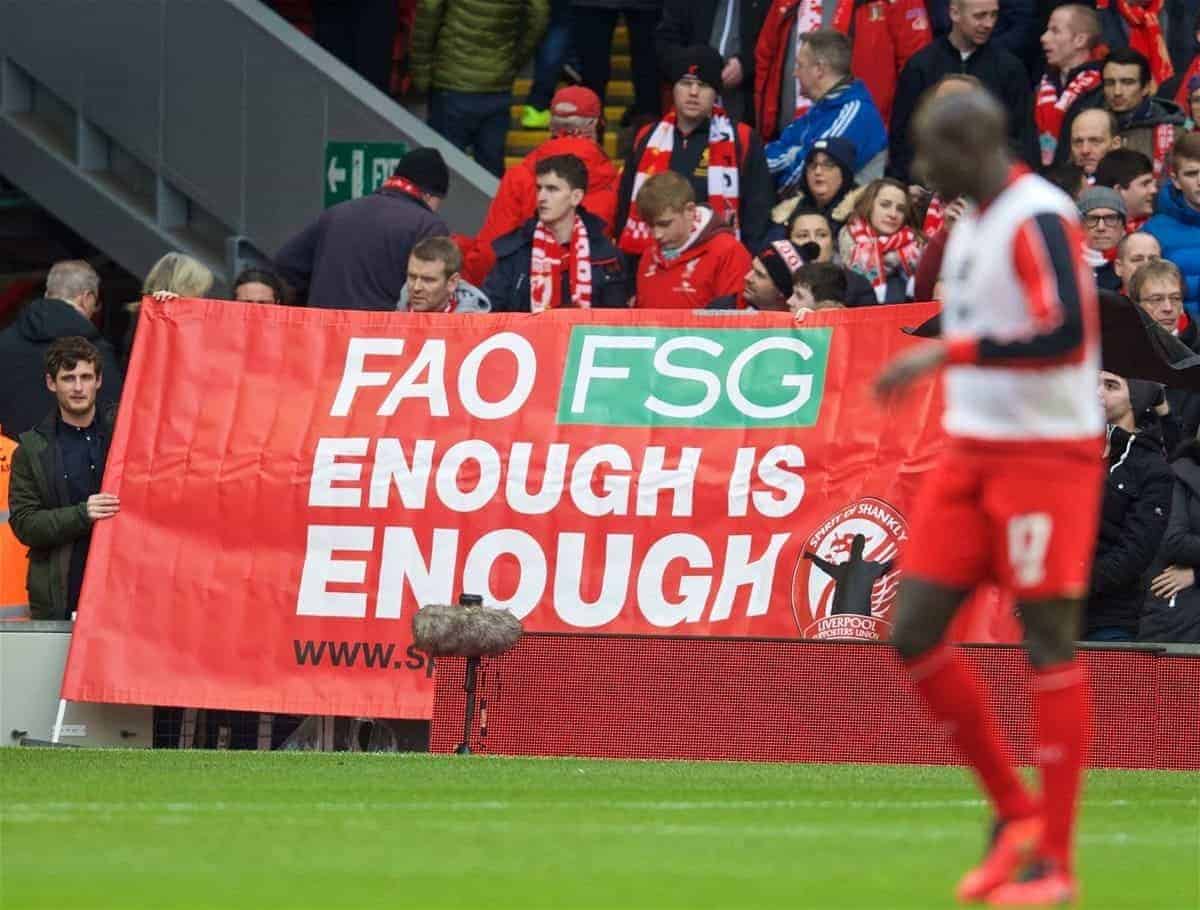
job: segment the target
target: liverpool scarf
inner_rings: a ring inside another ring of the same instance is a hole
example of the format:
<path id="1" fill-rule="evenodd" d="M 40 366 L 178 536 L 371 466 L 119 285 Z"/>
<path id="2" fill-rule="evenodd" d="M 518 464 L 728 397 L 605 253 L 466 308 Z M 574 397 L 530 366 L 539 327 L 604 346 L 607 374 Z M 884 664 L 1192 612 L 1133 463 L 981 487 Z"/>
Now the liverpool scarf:
<path id="1" fill-rule="evenodd" d="M 1174 69 L 1164 41 L 1159 21 L 1163 0 L 1147 0 L 1141 5 L 1134 4 L 1131 0 L 1097 0 L 1096 9 L 1103 10 L 1114 7 L 1129 30 L 1129 47 L 1141 53 L 1149 60 L 1152 79 L 1159 86 L 1173 75 Z"/>
<path id="2" fill-rule="evenodd" d="M 720 106 L 714 108 L 709 122 L 707 183 L 708 205 L 723 224 L 738 228 L 739 198 L 739 177 L 734 138 L 735 125 Z M 634 201 L 647 178 L 669 170 L 676 132 L 676 111 L 670 111 L 654 128 L 638 163 L 632 193 Z M 620 249 L 630 255 L 641 255 L 652 242 L 650 229 L 638 213 L 635 202 L 631 201 L 629 214 L 619 240 Z"/>
<path id="3" fill-rule="evenodd" d="M 880 236 L 867 221 L 859 216 L 854 216 L 845 226 L 855 244 L 850 259 L 846 265 L 869 280 L 878 299 L 882 300 L 886 291 L 887 273 L 883 258 L 890 253 L 898 254 L 900 266 L 907 277 L 914 275 L 920 260 L 922 243 L 914 229 L 906 226 L 890 236 Z"/>
<path id="4" fill-rule="evenodd" d="M 564 248 L 539 219 L 534 230 L 530 277 L 530 312 L 537 313 L 563 306 L 561 298 L 561 275 L 565 270 L 569 276 L 571 306 L 582 309 L 591 308 L 592 284 L 589 238 L 581 218 L 576 214 L 568 246 Z"/>
<path id="5" fill-rule="evenodd" d="M 1052 164 L 1061 134 L 1066 113 L 1079 97 L 1099 87 L 1102 83 L 1101 71 L 1093 69 L 1086 69 L 1076 74 L 1059 95 L 1055 82 L 1047 74 L 1043 76 L 1037 90 L 1034 111 L 1042 164 L 1046 166 Z"/>
<path id="6" fill-rule="evenodd" d="M 423 202 L 423 191 L 407 178 L 392 176 L 382 184 L 381 189 L 390 189 L 402 192 L 418 200 Z"/>

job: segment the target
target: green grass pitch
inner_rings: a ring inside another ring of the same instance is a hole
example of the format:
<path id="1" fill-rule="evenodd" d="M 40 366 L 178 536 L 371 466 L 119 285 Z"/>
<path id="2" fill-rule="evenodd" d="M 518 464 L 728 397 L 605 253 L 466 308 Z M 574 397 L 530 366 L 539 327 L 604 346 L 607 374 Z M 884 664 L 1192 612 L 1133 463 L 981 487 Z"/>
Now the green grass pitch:
<path id="1" fill-rule="evenodd" d="M 0 908 L 435 908 L 933 908 L 952 907 L 951 891 L 958 877 L 980 854 L 987 812 L 968 776 L 960 768 L 504 759 L 395 755 L 2 749 L 0 753 Z M 1163 772 L 1092 772 L 1087 781 L 1080 836 L 1080 864 L 1087 908 L 1185 910 L 1200 907 L 1200 775 Z"/>

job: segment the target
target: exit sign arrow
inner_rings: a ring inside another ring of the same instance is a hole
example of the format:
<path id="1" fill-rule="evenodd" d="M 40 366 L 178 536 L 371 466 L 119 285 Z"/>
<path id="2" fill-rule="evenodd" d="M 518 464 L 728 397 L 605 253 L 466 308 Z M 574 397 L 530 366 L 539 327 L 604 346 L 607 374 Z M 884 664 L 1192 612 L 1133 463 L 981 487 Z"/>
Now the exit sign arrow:
<path id="1" fill-rule="evenodd" d="M 373 193 L 390 177 L 399 161 L 409 151 L 405 142 L 387 142 L 330 140 L 326 142 L 321 174 L 324 205 L 328 207 Z"/>
<path id="2" fill-rule="evenodd" d="M 337 193 L 339 185 L 348 177 L 345 169 L 338 167 L 338 160 L 336 156 L 331 157 L 327 174 L 328 187 L 330 193 Z"/>

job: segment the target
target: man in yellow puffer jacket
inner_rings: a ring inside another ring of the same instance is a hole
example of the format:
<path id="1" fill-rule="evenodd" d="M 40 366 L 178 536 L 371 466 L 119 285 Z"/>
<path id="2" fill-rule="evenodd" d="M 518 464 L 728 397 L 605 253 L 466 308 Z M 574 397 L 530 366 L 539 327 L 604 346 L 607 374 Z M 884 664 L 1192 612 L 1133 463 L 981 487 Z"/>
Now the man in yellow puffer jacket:
<path id="1" fill-rule="evenodd" d="M 470 152 L 479 164 L 498 176 L 503 175 L 505 142 L 510 120 L 511 88 L 516 72 L 531 57 L 549 20 L 549 0 L 419 0 L 410 54 L 413 85 L 420 91 L 430 90 L 429 125 L 461 149 Z"/>

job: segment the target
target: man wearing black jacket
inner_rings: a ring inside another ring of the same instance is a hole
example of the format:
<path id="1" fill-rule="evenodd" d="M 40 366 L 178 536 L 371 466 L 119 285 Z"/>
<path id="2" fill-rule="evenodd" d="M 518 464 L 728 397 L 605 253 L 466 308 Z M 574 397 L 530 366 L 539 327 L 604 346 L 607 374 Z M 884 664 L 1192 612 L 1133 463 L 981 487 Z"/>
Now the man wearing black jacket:
<path id="1" fill-rule="evenodd" d="M 308 306 L 317 308 L 394 311 L 407 279 L 407 265 L 413 246 L 431 236 L 449 236 L 449 229 L 437 212 L 449 188 L 449 171 L 439 151 L 432 148 L 418 148 L 403 157 L 388 180 L 374 193 L 333 206 L 291 239 L 276 253 L 275 267 L 301 295 L 307 296 Z"/>
<path id="2" fill-rule="evenodd" d="M 685 48 L 699 44 L 706 44 L 716 49 L 725 61 L 719 93 L 729 114 L 734 118 L 754 125 L 754 78 L 755 48 L 768 4 L 765 0 L 666 0 L 656 32 L 656 45 L 665 76 L 669 78 L 668 65 L 674 55 Z"/>
<path id="3" fill-rule="evenodd" d="M 515 230 L 493 241 L 496 261 L 481 290 L 495 312 L 523 312 L 538 313 L 557 308 L 620 308 L 628 306 L 629 290 L 622 258 L 605 233 L 605 224 L 580 206 L 588 181 L 585 164 L 573 154 L 543 158 L 536 166 L 537 194 L 537 215 Z"/>
<path id="4" fill-rule="evenodd" d="M 949 73 L 967 73 L 977 78 L 1006 107 L 1013 152 L 1032 166 L 1037 162 L 1032 112 L 1032 93 L 1028 75 L 1023 64 L 1009 52 L 990 42 L 998 18 L 999 0 L 950 0 L 949 10 L 952 25 L 949 34 L 936 39 L 909 60 L 899 77 L 889 131 L 889 152 L 888 175 L 911 183 L 912 143 L 909 133 L 910 123 L 922 94 Z"/>
<path id="5" fill-rule="evenodd" d="M 33 300 L 20 310 L 12 324 L 0 333 L 0 430 L 13 439 L 36 426 L 56 402 L 45 383 L 44 355 L 54 341 L 67 337 L 82 337 L 98 348 L 104 379 L 99 395 L 101 408 L 110 407 L 119 401 L 122 385 L 121 374 L 113 347 L 101 335 L 92 320 L 99 308 L 100 279 L 92 267 L 81 259 L 55 262 L 47 276 L 45 297 Z"/>
<path id="6" fill-rule="evenodd" d="M 1099 392 L 1108 423 L 1106 454 L 1108 469 L 1090 592 L 1084 615 L 1083 641 L 1132 641 L 1136 637 L 1146 589 L 1146 576 L 1156 556 L 1169 520 L 1174 477 L 1165 459 L 1155 427 L 1138 430 L 1136 416 L 1150 408 L 1159 391 L 1155 384 L 1126 379 L 1109 372 L 1100 372 Z"/>

